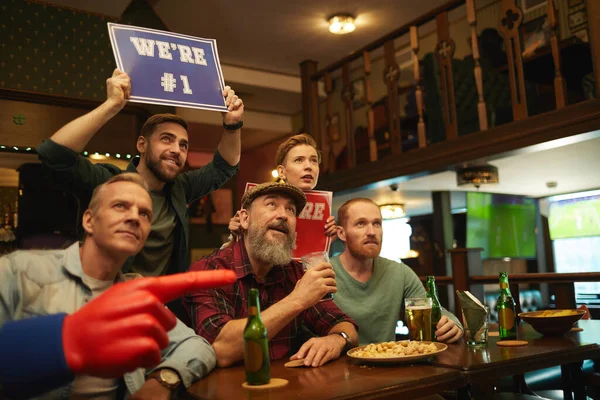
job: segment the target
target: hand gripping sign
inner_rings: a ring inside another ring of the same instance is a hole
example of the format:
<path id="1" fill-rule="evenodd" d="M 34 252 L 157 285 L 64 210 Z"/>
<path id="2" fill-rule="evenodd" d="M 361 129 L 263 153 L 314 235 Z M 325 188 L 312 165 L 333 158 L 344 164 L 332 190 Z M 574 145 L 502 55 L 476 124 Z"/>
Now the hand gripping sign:
<path id="1" fill-rule="evenodd" d="M 108 23 L 109 34 L 117 66 L 121 70 L 130 76 L 132 84 L 130 101 L 171 106 L 195 108 L 226 112 L 228 111 L 222 94 L 224 83 L 217 49 L 216 40 L 199 38 L 180 34 L 133 26 Z"/>
<path id="2" fill-rule="evenodd" d="M 310 190 L 304 192 L 307 199 L 306 205 L 298 217 L 296 223 L 296 231 L 297 235 L 296 242 L 296 247 L 293 252 L 293 258 L 298 261 L 304 255 L 313 252 L 328 252 L 331 244 L 331 238 L 325 234 L 324 227 L 327 220 L 331 214 L 332 202 L 332 192 L 324 191 Z M 247 183 L 245 191 L 257 185 L 256 183 Z"/>

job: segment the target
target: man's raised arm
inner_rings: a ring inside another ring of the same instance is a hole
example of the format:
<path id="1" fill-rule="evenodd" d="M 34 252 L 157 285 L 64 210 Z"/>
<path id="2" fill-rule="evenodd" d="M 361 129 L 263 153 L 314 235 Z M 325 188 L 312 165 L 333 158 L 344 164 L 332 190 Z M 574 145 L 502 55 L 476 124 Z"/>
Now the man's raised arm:
<path id="1" fill-rule="evenodd" d="M 229 86 L 226 86 L 223 93 L 229 112 L 223 114 L 223 119 L 224 131 L 220 142 L 218 146 L 218 150 L 222 157 L 229 165 L 234 166 L 239 163 L 241 154 L 241 126 L 244 110 L 244 105 L 242 101 Z"/>
<path id="2" fill-rule="evenodd" d="M 107 100 L 95 109 L 88 113 L 72 121 L 60 129 L 52 135 L 51 140 L 78 153 L 82 152 L 87 144 L 96 133 L 112 118 L 122 110 L 130 96 L 131 86 L 129 75 L 117 69 L 115 69 L 111 78 L 107 79 Z"/>

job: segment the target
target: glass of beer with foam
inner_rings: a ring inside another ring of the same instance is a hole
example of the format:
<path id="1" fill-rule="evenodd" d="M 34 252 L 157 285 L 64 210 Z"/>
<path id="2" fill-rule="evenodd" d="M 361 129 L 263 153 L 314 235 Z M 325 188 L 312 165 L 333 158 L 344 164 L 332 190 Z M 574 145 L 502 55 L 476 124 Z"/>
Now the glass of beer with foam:
<path id="1" fill-rule="evenodd" d="M 432 298 L 406 298 L 405 303 L 406 324 L 408 327 L 410 340 L 425 341 L 432 341 L 432 336 L 431 316 L 432 312 Z"/>

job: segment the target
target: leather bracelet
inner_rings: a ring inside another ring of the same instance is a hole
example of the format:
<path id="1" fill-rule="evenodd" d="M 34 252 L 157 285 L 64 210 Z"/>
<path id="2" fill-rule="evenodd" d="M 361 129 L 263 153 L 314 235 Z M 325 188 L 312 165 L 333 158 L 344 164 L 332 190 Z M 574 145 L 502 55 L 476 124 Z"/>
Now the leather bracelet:
<path id="1" fill-rule="evenodd" d="M 234 124 L 229 124 L 223 123 L 223 125 L 224 129 L 230 131 L 234 131 L 242 128 L 243 124 L 243 120 L 242 122 L 241 120 Z"/>

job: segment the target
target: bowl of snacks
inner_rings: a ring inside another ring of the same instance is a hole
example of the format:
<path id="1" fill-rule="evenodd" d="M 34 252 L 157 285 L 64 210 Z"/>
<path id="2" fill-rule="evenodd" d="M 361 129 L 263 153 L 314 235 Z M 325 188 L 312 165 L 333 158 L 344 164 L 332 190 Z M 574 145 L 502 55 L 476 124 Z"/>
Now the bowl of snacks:
<path id="1" fill-rule="evenodd" d="M 574 324 L 584 316 L 586 310 L 547 310 L 541 311 L 524 312 L 519 314 L 520 318 L 531 325 L 536 331 L 543 335 L 562 335 L 568 332 L 572 328 Z"/>

